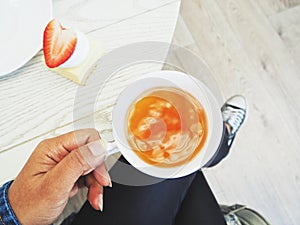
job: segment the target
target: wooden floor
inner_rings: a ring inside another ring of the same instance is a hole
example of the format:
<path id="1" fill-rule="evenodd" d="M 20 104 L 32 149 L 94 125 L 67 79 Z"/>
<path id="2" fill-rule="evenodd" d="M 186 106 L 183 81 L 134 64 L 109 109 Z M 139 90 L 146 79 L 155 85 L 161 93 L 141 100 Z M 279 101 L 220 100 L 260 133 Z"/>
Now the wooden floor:
<path id="1" fill-rule="evenodd" d="M 258 211 L 266 217 L 272 225 L 300 225 L 300 130 L 300 0 L 183 0 L 181 6 L 181 13 L 177 26 L 173 43 L 189 49 L 202 58 L 206 62 L 216 79 L 225 99 L 235 94 L 243 94 L 248 99 L 248 119 L 238 134 L 229 157 L 215 168 L 205 170 L 206 176 L 219 202 L 225 204 L 232 204 L 237 203 L 244 204 Z"/>

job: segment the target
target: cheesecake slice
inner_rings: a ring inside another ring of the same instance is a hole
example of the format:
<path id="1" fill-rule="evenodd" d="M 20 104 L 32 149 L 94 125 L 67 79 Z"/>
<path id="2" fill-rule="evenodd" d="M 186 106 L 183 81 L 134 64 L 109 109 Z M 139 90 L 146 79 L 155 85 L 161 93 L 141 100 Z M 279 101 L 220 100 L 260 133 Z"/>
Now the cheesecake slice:
<path id="1" fill-rule="evenodd" d="M 89 42 L 90 44 L 90 48 L 88 53 L 85 59 L 77 66 L 65 68 L 66 67 L 62 67 L 48 68 L 58 74 L 75 82 L 79 84 L 84 85 L 89 77 L 92 73 L 96 67 L 97 62 L 104 54 L 103 50 L 102 45 L 98 40 L 92 37 L 88 37 Z"/>
<path id="2" fill-rule="evenodd" d="M 48 24 L 45 29 L 43 42 L 44 58 L 46 66 L 52 71 L 79 84 L 84 85 L 91 74 L 94 70 L 96 66 L 97 62 L 104 54 L 103 48 L 101 42 L 97 39 L 91 36 L 87 36 L 81 32 L 70 29 L 64 28 L 56 19 L 52 19 Z"/>

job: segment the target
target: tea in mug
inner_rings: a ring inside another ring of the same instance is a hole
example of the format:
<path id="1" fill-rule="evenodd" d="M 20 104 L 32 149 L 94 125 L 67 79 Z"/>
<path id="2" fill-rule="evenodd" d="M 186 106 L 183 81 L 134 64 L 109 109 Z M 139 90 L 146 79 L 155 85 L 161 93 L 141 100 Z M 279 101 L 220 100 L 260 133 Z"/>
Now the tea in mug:
<path id="1" fill-rule="evenodd" d="M 140 95 L 131 105 L 127 113 L 126 128 L 127 141 L 131 148 L 137 155 L 140 158 L 148 164 L 160 167 L 173 167 L 182 165 L 193 159 L 201 150 L 206 140 L 208 132 L 207 117 L 201 104 L 190 94 L 180 89 L 171 87 L 158 87 L 149 90 Z"/>

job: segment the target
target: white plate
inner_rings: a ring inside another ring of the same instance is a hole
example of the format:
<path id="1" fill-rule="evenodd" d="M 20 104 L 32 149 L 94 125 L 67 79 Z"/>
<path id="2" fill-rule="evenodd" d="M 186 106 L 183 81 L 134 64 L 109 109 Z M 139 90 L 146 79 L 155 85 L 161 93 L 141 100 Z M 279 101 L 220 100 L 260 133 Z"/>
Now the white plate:
<path id="1" fill-rule="evenodd" d="M 52 0 L 5 0 L 0 2 L 0 33 L 1 31 L 0 40 L 0 77 L 14 71 L 22 66 L 32 58 L 42 47 L 44 29 L 52 17 Z"/>

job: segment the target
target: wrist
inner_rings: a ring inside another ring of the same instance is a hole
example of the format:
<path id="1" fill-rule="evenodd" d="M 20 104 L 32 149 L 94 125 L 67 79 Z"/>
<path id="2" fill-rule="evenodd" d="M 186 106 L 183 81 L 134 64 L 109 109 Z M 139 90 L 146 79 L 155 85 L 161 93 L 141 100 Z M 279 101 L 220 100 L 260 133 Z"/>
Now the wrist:
<path id="1" fill-rule="evenodd" d="M 0 188 L 0 224 L 3 225 L 3 224 L 6 225 L 10 224 L 11 225 L 20 225 L 20 223 L 15 214 L 12 208 L 8 198 L 8 191 L 12 183 L 12 181 L 6 183 L 1 187 Z"/>

